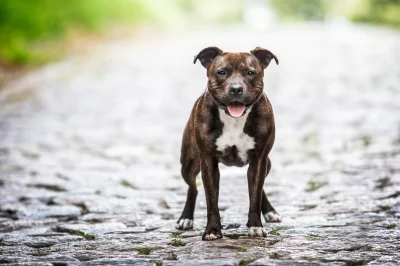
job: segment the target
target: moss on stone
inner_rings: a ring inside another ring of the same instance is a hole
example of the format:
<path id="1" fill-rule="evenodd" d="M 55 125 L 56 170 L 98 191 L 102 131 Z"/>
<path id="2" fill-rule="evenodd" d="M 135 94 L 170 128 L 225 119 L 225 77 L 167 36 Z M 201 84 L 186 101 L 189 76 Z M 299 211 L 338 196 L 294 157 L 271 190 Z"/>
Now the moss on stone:
<path id="1" fill-rule="evenodd" d="M 282 259 L 284 256 L 276 252 L 274 252 L 270 254 L 269 257 L 271 259 Z"/>
<path id="2" fill-rule="evenodd" d="M 391 209 L 391 206 L 387 205 L 380 205 L 378 206 L 381 211 L 387 211 Z"/>
<path id="3" fill-rule="evenodd" d="M 324 181 L 313 180 L 309 180 L 307 184 L 307 186 L 305 190 L 307 192 L 313 192 L 324 186 L 328 184 L 328 182 Z"/>
<path id="4" fill-rule="evenodd" d="M 95 236 L 92 234 L 87 233 L 83 232 L 80 232 L 77 234 L 83 237 L 87 240 L 95 240 Z"/>
<path id="5" fill-rule="evenodd" d="M 384 227 L 387 229 L 392 229 L 396 228 L 396 224 L 392 223 L 393 224 L 389 224 Z"/>
<path id="6" fill-rule="evenodd" d="M 286 226 L 279 226 L 275 228 L 271 231 L 270 230 L 270 234 L 275 235 L 279 235 L 278 231 L 279 232 L 281 230 L 286 230 L 290 228 Z"/>
<path id="7" fill-rule="evenodd" d="M 311 234 L 307 236 L 306 235 L 306 239 L 311 241 L 322 240 L 327 238 L 327 236 L 325 236 L 317 234 Z"/>
<path id="8" fill-rule="evenodd" d="M 247 251 L 247 249 L 243 247 L 239 247 L 238 250 L 238 252 L 243 252 Z"/>
<path id="9" fill-rule="evenodd" d="M 183 243 L 180 236 L 178 236 L 172 239 L 170 244 L 173 246 L 177 247 L 184 246 L 187 244 Z"/>
<path id="10" fill-rule="evenodd" d="M 147 248 L 140 248 L 136 250 L 140 253 L 138 254 L 145 255 L 149 255 L 152 251 L 151 249 Z"/>
<path id="11" fill-rule="evenodd" d="M 253 259 L 247 258 L 248 259 L 243 259 L 239 261 L 239 266 L 245 266 L 255 261 L 257 259 Z"/>

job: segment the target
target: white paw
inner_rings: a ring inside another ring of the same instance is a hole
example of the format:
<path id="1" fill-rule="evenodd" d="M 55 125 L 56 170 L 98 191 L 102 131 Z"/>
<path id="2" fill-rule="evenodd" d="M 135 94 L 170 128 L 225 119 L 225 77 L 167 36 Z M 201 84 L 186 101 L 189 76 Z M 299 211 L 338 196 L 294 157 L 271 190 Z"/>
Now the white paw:
<path id="1" fill-rule="evenodd" d="M 182 230 L 186 230 L 194 228 L 193 227 L 193 220 L 191 219 L 181 219 L 177 225 L 176 224 L 176 229 Z"/>
<path id="2" fill-rule="evenodd" d="M 211 241 L 209 240 L 214 240 L 218 238 L 221 238 L 216 235 L 212 233 L 209 234 L 206 234 L 205 237 L 206 240 Z"/>
<path id="3" fill-rule="evenodd" d="M 269 212 L 265 214 L 264 213 L 264 217 L 266 221 L 267 222 L 281 222 L 281 218 L 279 214 L 273 211 L 272 211 L 270 212 Z"/>
<path id="4" fill-rule="evenodd" d="M 267 232 L 265 228 L 261 227 L 250 227 L 249 231 L 249 235 L 253 237 L 255 236 L 259 236 L 263 237 L 267 236 Z"/>

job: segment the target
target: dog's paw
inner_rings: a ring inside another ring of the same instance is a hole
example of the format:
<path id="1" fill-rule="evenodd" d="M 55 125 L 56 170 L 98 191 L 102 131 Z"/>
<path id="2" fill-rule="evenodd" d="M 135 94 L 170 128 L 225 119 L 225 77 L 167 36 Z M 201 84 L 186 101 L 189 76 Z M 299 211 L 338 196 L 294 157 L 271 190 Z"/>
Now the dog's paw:
<path id="1" fill-rule="evenodd" d="M 249 232 L 249 236 L 256 237 L 256 236 L 265 237 L 267 236 L 267 232 L 265 228 L 261 227 L 250 227 Z"/>
<path id="2" fill-rule="evenodd" d="M 177 222 L 176 229 L 183 230 L 188 230 L 193 228 L 193 220 L 191 219 L 183 218 L 181 219 Z"/>
<path id="3" fill-rule="evenodd" d="M 266 222 L 281 222 L 281 216 L 275 211 L 270 211 L 272 212 L 265 213 L 264 216 Z"/>
<path id="4" fill-rule="evenodd" d="M 211 240 L 215 240 L 221 238 L 222 238 L 222 234 L 219 230 L 215 229 L 206 229 L 202 237 L 202 240 L 211 241 Z"/>

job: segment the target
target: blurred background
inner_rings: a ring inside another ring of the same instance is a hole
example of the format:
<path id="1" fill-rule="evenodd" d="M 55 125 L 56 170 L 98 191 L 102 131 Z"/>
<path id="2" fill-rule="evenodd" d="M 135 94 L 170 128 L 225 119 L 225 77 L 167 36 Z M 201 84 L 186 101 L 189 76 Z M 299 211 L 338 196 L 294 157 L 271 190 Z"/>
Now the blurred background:
<path id="1" fill-rule="evenodd" d="M 256 28 L 265 29 L 279 22 L 293 22 L 298 23 L 306 21 L 321 22 L 351 22 L 390 26 L 396 28 L 400 27 L 400 2 L 396 0 L 355 0 L 351 1 L 307 0 L 286 1 L 270 0 L 223 0 L 219 1 L 205 0 L 198 1 L 192 0 L 120 0 L 113 2 L 105 0 L 72 0 L 67 3 L 63 1 L 41 0 L 36 1 L 22 0 L 2 0 L 0 7 L 0 60 L 2 67 L 7 66 L 34 64 L 41 64 L 59 58 L 69 48 L 85 45 L 84 41 L 77 40 L 82 38 L 87 41 L 96 34 L 103 33 L 109 33 L 114 31 L 128 33 L 131 28 L 139 25 L 150 24 L 162 30 L 187 30 L 195 26 L 222 24 L 243 24 Z"/>
<path id="2" fill-rule="evenodd" d="M 344 262 L 348 265 L 361 265 L 380 258 L 382 251 L 395 266 L 400 259 L 397 254 L 400 208 L 400 0 L 136 0 L 0 0 L 0 250 L 0 261 L 27 262 L 39 253 L 33 248 L 50 240 L 56 253 L 82 260 L 90 260 L 107 257 L 147 256 L 136 252 L 145 247 L 153 259 L 174 258 L 195 259 L 208 258 L 261 258 L 268 253 L 270 257 Z M 279 59 L 279 67 L 272 62 L 265 71 L 265 91 L 274 108 L 277 131 L 275 144 L 271 153 L 272 169 L 265 184 L 268 197 L 283 219 L 280 225 L 264 224 L 269 233 L 267 249 L 260 251 L 259 241 L 245 238 L 248 206 L 246 168 L 230 168 L 221 166 L 220 209 L 225 232 L 241 238 L 228 239 L 208 245 L 198 237 L 206 225 L 206 207 L 201 177 L 196 180 L 199 190 L 194 229 L 177 238 L 180 233 L 173 229 L 185 203 L 187 187 L 180 175 L 180 144 L 184 127 L 194 102 L 206 88 L 206 70 L 199 64 L 193 65 L 193 56 L 207 46 L 217 46 L 225 51 L 249 51 L 258 46 L 271 50 Z M 171 234 L 184 245 L 171 245 Z M 245 252 L 235 253 L 239 244 L 247 248 Z M 83 237 L 96 240 L 89 247 Z M 39 254 L 48 255 L 52 250 L 42 249 Z M 39 244 L 33 244 L 38 237 L 44 237 Z M 225 240 L 234 248 L 226 249 Z"/>

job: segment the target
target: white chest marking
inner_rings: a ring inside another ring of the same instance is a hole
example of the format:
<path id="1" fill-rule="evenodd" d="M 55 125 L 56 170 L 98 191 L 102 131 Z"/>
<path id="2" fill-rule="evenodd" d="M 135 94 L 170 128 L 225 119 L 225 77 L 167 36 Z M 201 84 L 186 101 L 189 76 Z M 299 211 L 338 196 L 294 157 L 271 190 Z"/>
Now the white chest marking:
<path id="1" fill-rule="evenodd" d="M 254 148 L 255 143 L 253 138 L 246 134 L 243 130 L 248 116 L 252 109 L 247 110 L 245 115 L 238 118 L 234 118 L 226 114 L 224 110 L 219 109 L 219 113 L 220 119 L 223 124 L 222 134 L 216 141 L 217 150 L 223 152 L 227 148 L 235 145 L 238 150 L 238 156 L 243 162 L 247 162 L 247 151 Z"/>

